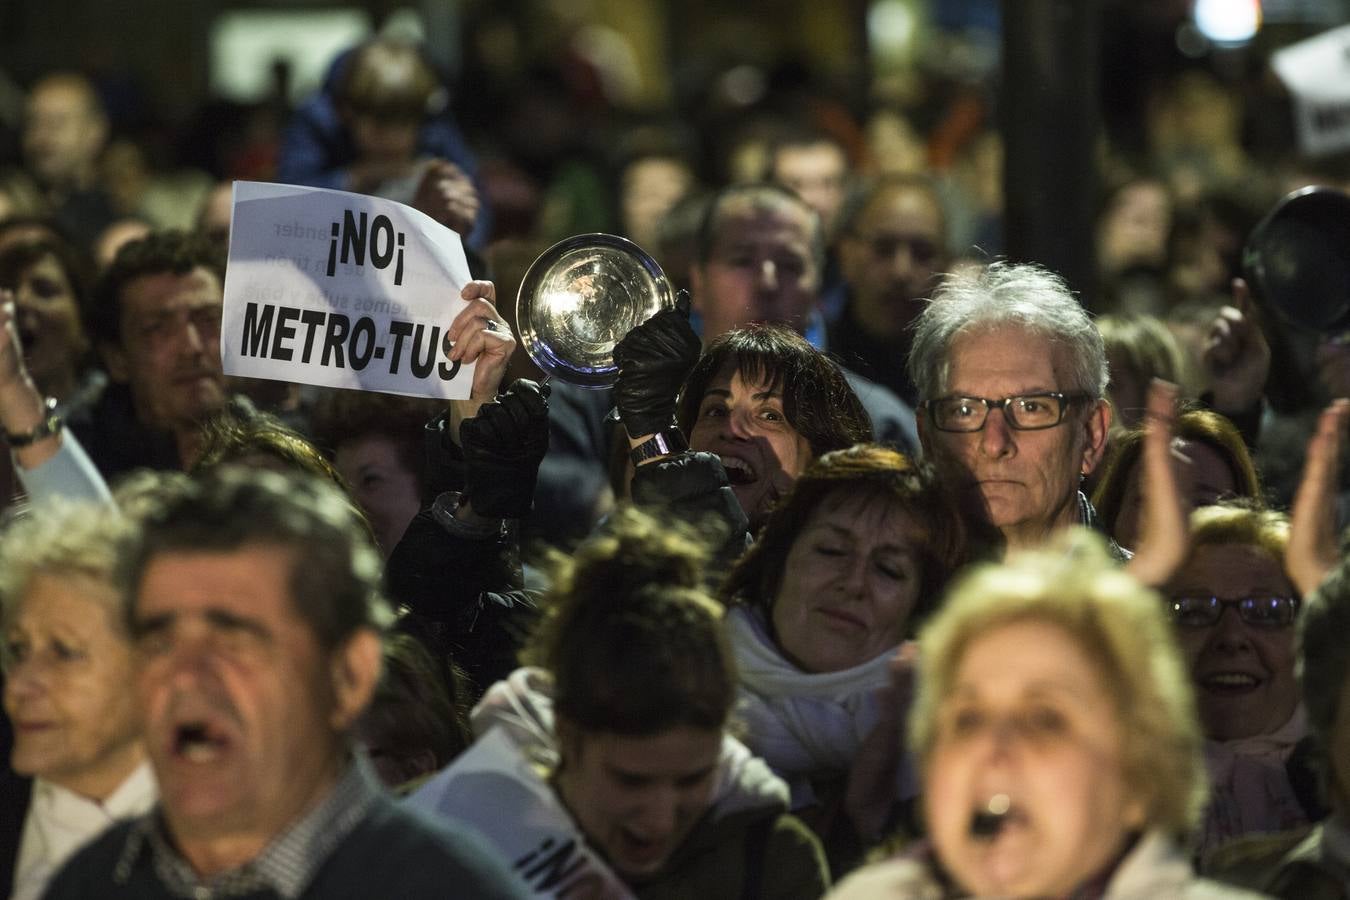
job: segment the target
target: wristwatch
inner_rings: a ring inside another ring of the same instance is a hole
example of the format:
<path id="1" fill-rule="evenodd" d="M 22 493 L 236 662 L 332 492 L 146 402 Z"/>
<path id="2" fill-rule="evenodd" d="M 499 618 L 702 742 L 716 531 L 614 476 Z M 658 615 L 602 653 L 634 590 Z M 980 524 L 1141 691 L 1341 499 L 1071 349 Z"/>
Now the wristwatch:
<path id="1" fill-rule="evenodd" d="M 630 458 L 635 466 L 647 460 L 688 450 L 689 446 L 680 429 L 674 426 L 656 432 L 647 440 L 630 451 Z"/>
<path id="2" fill-rule="evenodd" d="M 63 419 L 56 411 L 57 402 L 55 398 L 49 397 L 44 402 L 44 417 L 41 422 L 30 431 L 22 434 L 16 434 L 5 431 L 4 438 L 9 447 L 17 449 L 26 447 L 60 432 L 63 426 Z"/>

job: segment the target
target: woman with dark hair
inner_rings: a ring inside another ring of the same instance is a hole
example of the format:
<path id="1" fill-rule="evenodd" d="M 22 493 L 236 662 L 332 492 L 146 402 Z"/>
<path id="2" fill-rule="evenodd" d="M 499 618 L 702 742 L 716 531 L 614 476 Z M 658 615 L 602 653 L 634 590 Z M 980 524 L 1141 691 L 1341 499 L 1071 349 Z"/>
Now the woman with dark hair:
<path id="1" fill-rule="evenodd" d="M 87 293 L 85 267 L 72 247 L 54 238 L 21 242 L 0 252 L 0 289 L 13 290 L 19 334 L 24 351 L 25 365 L 42 394 L 66 403 L 82 388 L 82 380 L 88 371 L 90 343 L 82 319 Z"/>
<path id="2" fill-rule="evenodd" d="M 425 425 L 442 410 L 436 401 L 363 392 L 332 390 L 320 395 L 310 418 L 316 442 L 326 450 L 349 487 L 350 492 L 372 524 L 381 552 L 388 557 L 421 507 L 426 494 L 425 451 Z"/>
<path id="3" fill-rule="evenodd" d="M 818 844 L 798 821 L 786 814 L 787 787 L 726 731 L 737 689 L 732 656 L 722 629 L 721 607 L 700 588 L 704 561 L 701 546 L 637 510 L 624 509 L 559 567 L 550 603 L 523 656 L 531 664 L 493 687 L 472 714 L 478 743 L 411 797 L 411 802 L 440 817 L 476 827 L 500 850 L 529 888 L 559 896 L 626 897 L 819 897 L 827 882 Z"/>
<path id="4" fill-rule="evenodd" d="M 866 740 L 878 729 L 900 731 L 885 697 L 892 683 L 896 650 L 935 605 L 949 575 L 967 561 L 973 541 L 997 542 L 997 532 L 975 536 L 968 531 L 978 516 L 963 516 L 956 497 L 928 470 L 894 451 L 870 444 L 824 454 L 806 470 L 768 520 L 758 539 L 731 572 L 720 593 L 732 605 L 728 625 L 740 675 L 741 717 L 746 724 L 745 740 L 793 789 L 793 809 L 806 810 L 836 860 L 849 856 L 859 837 L 872 838 L 894 803 L 867 803 L 867 814 L 848 799 L 846 786 Z M 913 797 L 912 778 L 897 765 L 885 799 Z M 840 828 L 841 803 L 850 827 Z"/>
<path id="5" fill-rule="evenodd" d="M 36 398 L 54 398 L 58 404 L 56 412 L 65 417 L 93 404 L 106 383 L 106 376 L 92 365 L 89 352 L 91 343 L 82 320 L 86 295 L 84 266 L 75 250 L 64 240 L 54 237 L 23 239 L 0 250 L 0 301 L 9 298 L 14 307 L 4 315 L 12 327 L 21 356 L 23 376 L 36 391 Z M 21 496 L 10 453 L 0 458 L 0 510 L 7 506 L 13 497 Z"/>
<path id="6" fill-rule="evenodd" d="M 702 348 L 681 307 L 660 313 L 632 330 L 615 349 L 619 371 L 614 398 L 629 438 L 635 472 L 632 484 L 633 499 L 643 505 L 681 504 L 693 513 L 717 511 L 723 518 L 747 520 L 752 531 L 762 525 L 771 508 L 817 455 L 872 439 L 872 427 L 866 412 L 838 365 L 793 331 L 777 326 L 757 325 L 726 332 Z M 728 490 L 737 503 L 726 501 Z"/>

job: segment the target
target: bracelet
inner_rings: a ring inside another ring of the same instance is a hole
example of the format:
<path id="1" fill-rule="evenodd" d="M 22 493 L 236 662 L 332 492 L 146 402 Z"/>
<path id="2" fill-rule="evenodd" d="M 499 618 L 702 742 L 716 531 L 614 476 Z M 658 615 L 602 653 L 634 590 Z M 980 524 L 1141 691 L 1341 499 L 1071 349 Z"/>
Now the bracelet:
<path id="1" fill-rule="evenodd" d="M 674 426 L 657 432 L 641 444 L 630 450 L 630 458 L 635 466 L 646 460 L 689 450 L 689 446 L 681 431 Z"/>
<path id="2" fill-rule="evenodd" d="M 56 411 L 57 401 L 49 396 L 44 402 L 44 410 L 45 414 L 43 420 L 29 432 L 21 434 L 16 434 L 4 431 L 4 439 L 10 448 L 17 449 L 27 447 L 44 439 L 59 433 L 63 427 L 63 419 Z"/>

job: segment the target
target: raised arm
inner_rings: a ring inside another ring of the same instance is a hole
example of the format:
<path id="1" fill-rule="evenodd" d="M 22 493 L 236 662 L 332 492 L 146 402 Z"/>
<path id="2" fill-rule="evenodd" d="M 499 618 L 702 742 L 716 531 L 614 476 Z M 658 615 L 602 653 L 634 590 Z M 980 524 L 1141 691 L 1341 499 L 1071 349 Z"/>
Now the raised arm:
<path id="1" fill-rule="evenodd" d="M 445 339 L 453 344 L 448 356 L 451 361 L 476 364 L 469 400 L 452 400 L 449 405 L 449 436 L 455 443 L 459 442 L 461 424 L 476 415 L 482 405 L 496 398 L 517 344 L 509 326 L 495 306 L 495 286 L 492 282 L 476 280 L 468 283 L 461 291 L 461 297 L 469 304 L 453 319 Z"/>
<path id="2" fill-rule="evenodd" d="M 111 503 L 111 495 L 104 480 L 73 436 L 66 432 L 38 390 L 24 364 L 12 293 L 0 290 L 0 424 L 12 453 L 12 459 L 19 479 L 35 502 L 51 496 L 62 496 L 72 499 Z"/>
<path id="3" fill-rule="evenodd" d="M 1350 400 L 1337 399 L 1321 413 L 1315 432 L 1308 446 L 1304 470 L 1291 511 L 1291 531 L 1285 554 L 1286 572 L 1302 595 L 1306 596 L 1316 588 L 1338 559 L 1338 540 L 1336 526 L 1336 504 L 1341 452 L 1347 421 L 1350 417 Z"/>
<path id="4" fill-rule="evenodd" d="M 1133 558 L 1126 564 L 1127 571 L 1143 583 L 1156 588 L 1165 585 L 1185 561 L 1189 540 L 1190 501 L 1181 492 L 1173 459 L 1172 445 L 1178 390 L 1175 385 L 1155 379 L 1149 387 L 1145 420 L 1141 486 L 1143 498 L 1139 537 Z"/>

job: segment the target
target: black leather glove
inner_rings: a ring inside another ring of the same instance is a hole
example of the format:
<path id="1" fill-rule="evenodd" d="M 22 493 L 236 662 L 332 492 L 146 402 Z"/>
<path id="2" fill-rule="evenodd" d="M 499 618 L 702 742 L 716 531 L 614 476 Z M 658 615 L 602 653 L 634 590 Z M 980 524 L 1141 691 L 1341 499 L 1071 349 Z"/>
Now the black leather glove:
<path id="1" fill-rule="evenodd" d="M 654 433 L 670 426 L 673 422 L 678 394 L 701 355 L 701 342 L 689 324 L 689 302 L 687 294 L 681 291 L 674 309 L 665 310 L 633 328 L 615 347 L 615 359 L 620 371 L 614 389 L 615 403 L 630 438 Z"/>
<path id="2" fill-rule="evenodd" d="M 549 430 L 547 401 L 549 387 L 520 378 L 495 400 L 484 404 L 476 415 L 460 424 L 460 437 L 465 463 L 465 496 L 475 514 L 490 518 L 524 518 L 531 510 L 538 469 L 548 447 Z"/>

